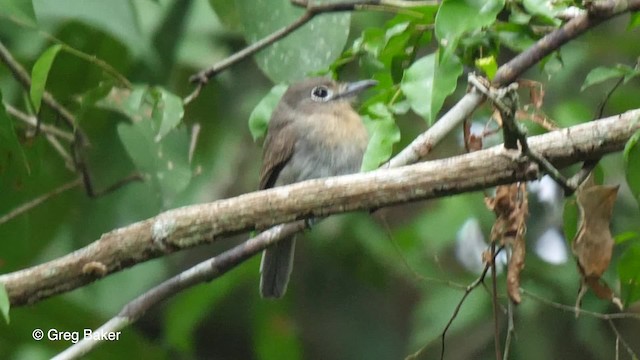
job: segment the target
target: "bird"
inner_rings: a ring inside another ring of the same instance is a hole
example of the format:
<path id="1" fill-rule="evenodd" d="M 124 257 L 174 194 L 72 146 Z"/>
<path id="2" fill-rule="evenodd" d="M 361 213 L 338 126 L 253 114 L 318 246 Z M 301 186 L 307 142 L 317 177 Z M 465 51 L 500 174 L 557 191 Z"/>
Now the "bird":
<path id="1" fill-rule="evenodd" d="M 360 171 L 363 156 L 368 144 L 369 136 L 360 116 L 353 108 L 352 102 L 359 93 L 378 84 L 375 80 L 364 80 L 352 82 L 338 82 L 329 78 L 319 77 L 304 80 L 289 86 L 281 98 L 270 118 L 263 147 L 262 164 L 259 177 L 259 189 L 261 190 L 307 180 L 356 173 Z M 286 291 L 292 269 L 295 246 L 295 236 L 281 240 L 264 250 L 260 267 L 260 292 L 262 297 L 275 299 L 283 297 Z"/>

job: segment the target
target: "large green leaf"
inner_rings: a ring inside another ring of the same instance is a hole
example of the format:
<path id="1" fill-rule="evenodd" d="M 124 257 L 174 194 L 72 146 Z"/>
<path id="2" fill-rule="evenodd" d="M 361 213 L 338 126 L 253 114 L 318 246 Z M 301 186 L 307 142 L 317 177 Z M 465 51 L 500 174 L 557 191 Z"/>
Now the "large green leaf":
<path id="1" fill-rule="evenodd" d="M 612 79 L 624 77 L 624 82 L 627 82 L 635 77 L 640 76 L 640 71 L 623 64 L 619 64 L 612 68 L 610 67 L 599 67 L 592 69 L 586 77 L 584 82 L 581 88 L 581 92 L 588 87 L 601 83 L 610 79 Z"/>
<path id="2" fill-rule="evenodd" d="M 169 200 L 186 188 L 191 178 L 191 172 L 188 160 L 189 137 L 185 128 L 175 130 L 170 133 L 160 142 L 156 142 L 157 130 L 149 119 L 131 124 L 122 123 L 118 125 L 118 134 L 128 154 L 138 169 L 149 177 L 163 199 Z"/>
<path id="3" fill-rule="evenodd" d="M 148 50 L 148 43 L 142 35 L 133 2 L 126 0 L 84 0 L 80 1 L 74 0 L 33 0 L 33 6 L 39 23 L 43 25 L 53 25 L 73 19 L 81 22 L 112 35 L 126 45 L 133 54 L 138 55 Z"/>
<path id="4" fill-rule="evenodd" d="M 103 99 L 97 102 L 96 106 L 122 113 L 132 120 L 131 124 L 124 123 L 118 124 L 118 134 L 129 156 L 139 170 L 150 176 L 158 191 L 166 198 L 170 198 L 183 190 L 188 185 L 191 178 L 191 172 L 188 160 L 189 137 L 185 128 L 176 128 L 181 122 L 184 111 L 181 98 L 160 87 L 154 87 L 150 88 L 145 85 L 137 85 L 130 89 L 112 88 L 109 94 Z"/>
<path id="5" fill-rule="evenodd" d="M 346 12 L 319 15 L 308 23 L 288 36 L 256 54 L 255 58 L 259 66 L 267 76 L 277 83 L 295 81 L 328 68 L 334 60 L 339 57 L 346 43 L 349 34 L 350 14 Z M 236 0 L 246 39 L 252 43 L 292 23 L 304 13 L 303 9 L 293 6 L 289 0 Z"/>
<path id="6" fill-rule="evenodd" d="M 504 0 L 445 0 L 441 5 L 439 10 L 436 16 L 435 29 L 436 36 L 441 42 L 446 39 L 450 42 L 457 38 L 460 38 L 465 32 L 477 30 L 494 23 L 497 15 L 504 6 Z M 449 45 L 440 43 L 442 45 Z"/>
<path id="7" fill-rule="evenodd" d="M 32 79 L 30 90 L 30 96 L 32 104 L 37 114 L 39 112 L 41 104 L 42 96 L 44 92 L 49 72 L 57 54 L 62 49 L 62 45 L 53 45 L 44 52 L 38 59 L 33 66 L 31 75 Z"/>
<path id="8" fill-rule="evenodd" d="M 439 51 L 422 58 L 415 62 L 406 70 L 401 83 L 401 88 L 408 100 L 413 110 L 424 118 L 429 124 L 433 123 L 437 114 L 443 105 L 445 98 L 455 90 L 457 83 L 457 79 L 462 72 L 462 65 L 457 57 L 453 53 L 444 52 L 438 57 Z"/>
<path id="9" fill-rule="evenodd" d="M 401 87 L 402 91 L 408 100 L 412 109 L 430 123 L 433 121 L 433 107 L 432 100 L 437 58 L 436 53 L 432 53 L 416 61 L 406 70 L 401 83 Z"/>

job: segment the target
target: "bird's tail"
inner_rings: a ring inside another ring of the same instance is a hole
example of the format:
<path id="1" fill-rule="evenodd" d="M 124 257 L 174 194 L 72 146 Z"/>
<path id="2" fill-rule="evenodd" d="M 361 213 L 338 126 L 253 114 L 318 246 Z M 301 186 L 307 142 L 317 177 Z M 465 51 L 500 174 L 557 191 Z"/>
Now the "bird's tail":
<path id="1" fill-rule="evenodd" d="M 295 246 L 295 237 L 284 239 L 266 249 L 263 253 L 260 269 L 261 276 L 260 287 L 261 296 L 265 298 L 280 298 L 285 294 L 289 280 L 293 265 L 293 261 Z"/>

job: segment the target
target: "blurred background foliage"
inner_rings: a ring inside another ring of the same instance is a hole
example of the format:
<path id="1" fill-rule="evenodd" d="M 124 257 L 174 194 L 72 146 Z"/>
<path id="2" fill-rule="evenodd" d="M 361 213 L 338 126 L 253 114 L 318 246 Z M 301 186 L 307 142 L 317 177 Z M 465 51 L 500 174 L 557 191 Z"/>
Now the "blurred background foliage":
<path id="1" fill-rule="evenodd" d="M 259 143 L 271 110 L 285 87 L 279 84 L 315 74 L 328 74 L 342 79 L 377 78 L 379 85 L 364 95 L 360 108 L 372 138 L 364 168 L 373 169 L 427 128 L 465 92 L 465 74 L 474 71 L 492 76 L 495 68 L 560 24 L 559 16 L 573 2 L 447 0 L 444 4 L 397 9 L 381 6 L 358 12 L 321 15 L 291 36 L 214 77 L 188 106 L 181 100 L 193 90 L 189 76 L 291 22 L 303 12 L 285 0 L 55 0 L 0 0 L 0 40 L 34 77 L 34 90 L 25 91 L 5 66 L 0 66 L 0 90 L 3 102 L 27 113 L 37 113 L 42 122 L 65 129 L 60 116 L 38 100 L 44 87 L 73 112 L 91 144 L 82 150 L 96 189 L 104 189 L 138 170 L 146 181 L 130 183 L 106 195 L 91 199 L 80 185 L 53 198 L 22 215 L 0 225 L 0 272 L 6 273 L 44 262 L 82 247 L 99 238 L 101 234 L 176 207 L 235 196 L 256 189 L 261 152 Z M 213 282 L 192 288 L 154 309 L 122 334 L 120 341 L 103 344 L 87 358 L 338 359 L 400 359 L 424 347 L 421 358 L 437 358 L 440 353 L 440 336 L 467 284 L 476 279 L 482 267 L 481 258 L 494 217 L 484 204 L 482 191 L 438 200 L 385 208 L 373 215 L 361 213 L 332 217 L 305 233 L 296 255 L 295 268 L 287 296 L 281 301 L 262 301 L 257 292 L 259 259 L 255 258 Z M 571 43 L 527 72 L 526 78 L 540 81 L 546 94 L 540 111 L 563 128 L 599 117 L 598 106 L 619 77 L 626 77 L 606 104 L 604 116 L 640 107 L 640 85 L 636 66 L 640 52 L 640 15 L 617 17 Z M 98 327 L 137 295 L 170 276 L 247 238 L 242 236 L 141 264 L 69 293 L 29 306 L 10 309 L 11 324 L 0 323 L 0 356 L 5 359 L 46 359 L 70 345 L 64 341 L 34 341 L 30 335 L 34 328 L 74 331 Z M 605 359 L 615 357 L 616 337 L 606 322 L 584 315 L 580 318 L 526 295 L 516 310 L 515 334 L 510 355 L 514 359 Z M 580 278 L 562 229 L 563 200 L 559 189 L 546 179 L 531 185 L 527 261 L 521 287 L 549 302 L 574 304 Z M 0 111 L 0 215 L 78 178 L 46 138 L 4 111 Z M 630 143 L 626 157 L 619 153 L 605 157 L 600 165 L 605 184 L 622 184 L 611 228 L 618 241 L 611 267 L 604 277 L 633 313 L 639 313 L 640 254 L 638 192 L 639 174 L 638 147 Z M 448 333 L 446 359 L 494 358 L 491 294 L 480 286 L 470 295 Z M 640 353 L 640 321 L 627 318 L 614 323 L 635 353 Z M 454 132 L 430 154 L 430 159 L 464 153 L 461 131 Z M 582 306 L 595 312 L 614 312 L 615 307 L 589 293 Z M 472 129 L 483 129 L 490 116 L 489 107 L 475 113 Z M 544 131 L 538 124 L 524 122 L 532 135 Z M 499 273 L 499 290 L 504 294 L 504 272 Z M 193 153 L 188 150 L 195 132 L 198 136 Z M 504 335 L 507 326 L 503 315 L 499 326 Z M 531 102 L 523 90 L 521 104 Z M 501 140 L 486 138 L 485 146 Z"/>

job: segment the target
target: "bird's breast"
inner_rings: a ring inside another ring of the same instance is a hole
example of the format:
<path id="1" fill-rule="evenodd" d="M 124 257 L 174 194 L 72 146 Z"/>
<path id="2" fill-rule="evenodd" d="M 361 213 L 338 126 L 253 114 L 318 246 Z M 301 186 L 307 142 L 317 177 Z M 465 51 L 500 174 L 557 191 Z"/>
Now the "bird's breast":
<path id="1" fill-rule="evenodd" d="M 302 127 L 298 133 L 302 135 L 296 141 L 293 153 L 287 164 L 281 171 L 276 185 L 282 185 L 312 179 L 355 173 L 359 172 L 362 163 L 362 159 L 368 143 L 368 134 L 358 114 L 352 110 L 348 112 L 342 112 L 340 116 L 328 115 L 317 116 L 310 122 L 299 122 Z"/>

